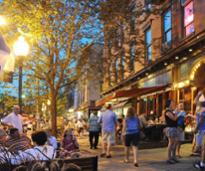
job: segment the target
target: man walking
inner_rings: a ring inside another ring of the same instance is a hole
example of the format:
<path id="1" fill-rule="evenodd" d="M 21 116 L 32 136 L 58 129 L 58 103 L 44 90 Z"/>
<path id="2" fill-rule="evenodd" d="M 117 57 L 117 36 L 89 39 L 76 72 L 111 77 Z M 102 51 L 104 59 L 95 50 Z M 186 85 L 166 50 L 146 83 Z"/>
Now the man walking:
<path id="1" fill-rule="evenodd" d="M 101 113 L 101 115 L 99 119 L 99 123 L 102 123 L 102 152 L 101 157 L 104 157 L 111 158 L 111 146 L 114 145 L 115 141 L 115 126 L 117 123 L 117 119 L 116 114 L 112 111 L 112 107 L 110 103 L 107 107 L 107 110 Z"/>
<path id="2" fill-rule="evenodd" d="M 89 137 L 90 145 L 90 149 L 97 149 L 98 142 L 99 136 L 100 126 L 98 122 L 99 116 L 98 118 L 97 113 L 92 114 L 94 113 L 92 113 L 90 116 L 89 121 L 88 119 L 89 127 Z M 94 139 L 94 143 L 93 141 Z"/>
<path id="3" fill-rule="evenodd" d="M 14 105 L 13 110 L 13 112 L 8 115 L 4 118 L 3 118 L 1 122 L 2 122 L 2 124 L 7 126 L 11 128 L 17 128 L 19 132 L 19 133 L 23 133 L 23 120 L 21 115 L 20 114 L 20 107 L 18 105 Z"/>

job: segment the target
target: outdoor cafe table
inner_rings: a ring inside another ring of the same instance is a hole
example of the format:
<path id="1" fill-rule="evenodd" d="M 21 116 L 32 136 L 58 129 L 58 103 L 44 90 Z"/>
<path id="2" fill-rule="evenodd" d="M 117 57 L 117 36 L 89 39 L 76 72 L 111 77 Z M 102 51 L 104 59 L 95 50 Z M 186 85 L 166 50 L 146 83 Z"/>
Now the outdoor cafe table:
<path id="1" fill-rule="evenodd" d="M 144 128 L 144 132 L 147 140 L 154 141 L 159 141 L 163 139 L 164 134 L 163 133 L 163 129 L 167 126 L 164 124 L 151 124 L 153 125 L 148 125 L 148 126 Z"/>

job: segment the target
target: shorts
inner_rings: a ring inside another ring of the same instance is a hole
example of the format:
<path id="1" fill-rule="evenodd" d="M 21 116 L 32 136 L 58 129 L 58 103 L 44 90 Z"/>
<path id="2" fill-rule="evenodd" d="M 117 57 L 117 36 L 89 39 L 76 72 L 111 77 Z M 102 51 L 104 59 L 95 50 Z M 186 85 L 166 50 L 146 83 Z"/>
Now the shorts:
<path id="1" fill-rule="evenodd" d="M 185 140 L 185 136 L 184 132 L 182 128 L 178 127 L 177 129 L 178 135 L 178 141 L 182 142 L 183 141 Z"/>
<path id="2" fill-rule="evenodd" d="M 167 127 L 166 130 L 166 136 L 169 138 L 178 138 L 178 132 L 176 127 Z"/>
<path id="3" fill-rule="evenodd" d="M 115 132 L 113 131 L 114 132 L 109 132 L 103 131 L 102 134 L 102 139 L 103 143 L 108 143 L 106 144 L 114 145 L 115 143 Z"/>
<path id="4" fill-rule="evenodd" d="M 125 146 L 130 147 L 131 145 L 134 146 L 138 146 L 140 138 L 140 134 L 139 133 L 135 133 L 133 134 L 126 134 L 125 137 Z"/>
<path id="5" fill-rule="evenodd" d="M 197 146 L 202 146 L 203 142 L 203 138 L 205 134 L 205 130 L 200 130 L 202 131 L 198 131 L 198 133 L 196 135 L 196 142 Z"/>

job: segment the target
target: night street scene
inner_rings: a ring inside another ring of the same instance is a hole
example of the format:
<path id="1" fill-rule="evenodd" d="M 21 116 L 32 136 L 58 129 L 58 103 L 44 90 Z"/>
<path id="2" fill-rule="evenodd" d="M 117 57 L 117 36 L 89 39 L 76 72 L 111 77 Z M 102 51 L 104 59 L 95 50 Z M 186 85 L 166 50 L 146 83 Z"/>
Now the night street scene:
<path id="1" fill-rule="evenodd" d="M 0 171 L 205 171 L 205 19 L 205 0 L 0 0 Z"/>

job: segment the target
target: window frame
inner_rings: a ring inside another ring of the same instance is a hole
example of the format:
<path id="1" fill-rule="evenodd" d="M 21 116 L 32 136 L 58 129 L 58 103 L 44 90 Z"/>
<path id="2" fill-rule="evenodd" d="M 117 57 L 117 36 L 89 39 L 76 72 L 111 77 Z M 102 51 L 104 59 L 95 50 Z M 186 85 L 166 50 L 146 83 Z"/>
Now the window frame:
<path id="1" fill-rule="evenodd" d="M 152 60 L 152 56 L 153 58 L 152 53 L 152 42 L 153 44 L 152 39 L 152 31 L 151 26 L 150 26 L 146 28 L 144 32 L 145 32 L 145 53 L 146 61 L 151 62 Z M 147 34 L 150 29 L 151 35 L 151 42 L 149 45 L 147 42 Z M 151 52 L 150 56 L 151 54 L 151 59 L 149 59 L 149 52 L 148 54 L 149 48 L 151 48 Z"/>
<path id="2" fill-rule="evenodd" d="M 194 0 L 185 0 L 185 1 L 182 5 L 181 3 L 183 15 L 181 16 L 183 17 L 182 22 L 183 20 L 182 24 L 183 30 L 182 28 L 183 32 L 183 36 L 186 38 L 194 34 L 195 32 L 195 27 L 194 22 L 195 18 L 194 5 Z M 193 21 L 189 23 L 186 25 L 185 24 L 185 8 L 191 3 L 193 3 Z M 187 27 L 191 26 L 192 24 L 194 27 L 194 31 L 192 32 L 187 35 L 187 30 L 186 32 Z"/>
<path id="3" fill-rule="evenodd" d="M 135 70 L 135 65 L 136 51 L 137 50 L 136 47 L 136 42 L 134 41 L 133 40 L 130 44 L 130 62 L 129 69 L 133 71 Z M 135 50 L 134 54 L 133 54 L 132 50 L 134 50 L 131 48 L 135 48 Z"/>
<path id="4" fill-rule="evenodd" d="M 122 65 L 121 63 L 122 67 L 121 65 L 122 69 L 121 67 L 122 70 L 122 79 L 124 79 L 125 65 L 125 54 L 123 50 L 121 55 Z"/>
<path id="5" fill-rule="evenodd" d="M 118 80 L 119 76 L 119 61 L 118 57 L 116 57 L 115 64 L 115 70 L 116 82 Z"/>
<path id="6" fill-rule="evenodd" d="M 171 46 L 172 40 L 172 9 L 170 5 L 163 13 L 162 17 L 163 17 L 162 23 L 163 31 L 163 43 L 168 43 L 169 46 Z M 167 30 L 165 30 L 165 26 L 164 28 L 165 22 L 165 18 L 166 14 L 170 11 L 171 17 L 171 25 L 169 29 Z M 167 35 L 170 31 L 171 33 L 171 40 L 169 41 L 167 41 Z"/>

